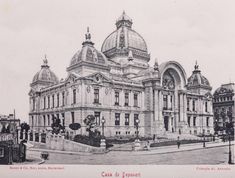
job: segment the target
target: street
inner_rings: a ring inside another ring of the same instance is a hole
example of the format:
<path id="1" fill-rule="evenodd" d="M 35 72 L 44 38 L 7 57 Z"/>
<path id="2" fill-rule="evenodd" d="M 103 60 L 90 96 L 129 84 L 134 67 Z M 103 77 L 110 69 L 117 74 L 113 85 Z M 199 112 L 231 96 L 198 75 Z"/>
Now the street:
<path id="1" fill-rule="evenodd" d="M 150 152 L 147 154 L 144 154 L 144 152 L 118 151 L 112 151 L 105 154 L 80 155 L 63 154 L 59 153 L 54 153 L 50 152 L 49 159 L 45 161 L 45 164 L 73 164 L 104 165 L 118 165 L 116 164 L 125 165 L 143 165 L 150 164 L 154 165 L 161 164 L 175 165 L 192 164 L 228 164 L 228 146 L 223 146 L 221 147 L 207 148 L 198 150 L 186 151 L 172 153 L 154 154 L 149 154 Z M 41 153 L 32 151 L 27 152 L 32 155 L 38 155 Z M 235 148 L 232 146 L 232 150 Z"/>

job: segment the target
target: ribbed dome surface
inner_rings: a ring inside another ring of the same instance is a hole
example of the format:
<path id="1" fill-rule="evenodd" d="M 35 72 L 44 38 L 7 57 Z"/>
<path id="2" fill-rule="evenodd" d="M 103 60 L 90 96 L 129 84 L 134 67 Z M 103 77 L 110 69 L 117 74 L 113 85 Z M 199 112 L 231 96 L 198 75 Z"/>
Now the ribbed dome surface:
<path id="1" fill-rule="evenodd" d="M 83 46 L 81 50 L 80 50 L 76 53 L 75 54 L 72 58 L 70 62 L 70 66 L 74 66 L 75 65 L 82 61 L 90 62 L 95 63 L 102 64 L 106 64 L 107 62 L 107 61 L 106 57 L 102 53 L 97 50 L 92 46 L 86 45 L 87 46 Z"/>
<path id="2" fill-rule="evenodd" d="M 85 35 L 86 39 L 82 44 L 83 45 L 81 50 L 80 50 L 76 53 L 75 54 L 72 58 L 70 62 L 70 66 L 68 67 L 72 67 L 78 64 L 83 61 L 86 62 L 94 63 L 102 65 L 107 65 L 107 60 L 105 56 L 102 52 L 99 51 L 94 48 L 94 44 L 91 40 L 91 36 L 89 32 L 89 27 L 87 30 L 87 34 Z"/>
<path id="3" fill-rule="evenodd" d="M 116 24 L 117 29 L 108 36 L 104 41 L 102 45 L 101 51 L 108 57 L 111 57 L 119 55 L 123 56 L 123 55 L 127 56 L 129 51 L 131 50 L 132 51 L 134 56 L 138 56 L 143 58 L 149 61 L 150 56 L 147 52 L 147 45 L 143 37 L 138 33 L 134 30 L 132 28 L 132 21 L 123 11 L 123 14 L 117 19 Z"/>
<path id="4" fill-rule="evenodd" d="M 102 47 L 101 51 L 104 52 L 108 51 L 114 48 L 120 49 L 123 48 L 132 48 L 143 51 L 147 52 L 147 46 L 142 36 L 140 35 L 135 31 L 131 29 L 126 27 L 122 27 L 111 33 L 105 40 L 102 46 Z M 123 37 L 123 42 L 122 40 Z"/>
<path id="5" fill-rule="evenodd" d="M 58 77 L 53 73 L 55 72 L 52 72 L 47 64 L 47 60 L 45 58 L 44 63 L 41 67 L 41 70 L 35 74 L 35 76 L 33 78 L 32 83 L 39 82 L 37 81 L 41 82 L 44 82 L 48 83 L 55 84 L 59 82 Z"/>
<path id="6" fill-rule="evenodd" d="M 207 78 L 202 75 L 200 69 L 199 71 L 198 66 L 197 63 L 195 66 L 195 70 L 194 70 L 192 75 L 188 78 L 188 87 L 197 86 L 199 85 L 204 86 L 210 87 L 210 84 Z"/>

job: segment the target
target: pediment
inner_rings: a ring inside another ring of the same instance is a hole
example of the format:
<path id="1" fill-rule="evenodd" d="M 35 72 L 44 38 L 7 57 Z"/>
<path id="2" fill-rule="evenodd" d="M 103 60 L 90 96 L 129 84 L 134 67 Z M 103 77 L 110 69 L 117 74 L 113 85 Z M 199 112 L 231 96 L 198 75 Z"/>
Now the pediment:
<path id="1" fill-rule="evenodd" d="M 97 73 L 90 75 L 84 78 L 91 80 L 96 83 L 108 82 L 112 82 L 111 81 L 108 77 L 103 74 L 99 72 L 100 73 Z"/>
<path id="2" fill-rule="evenodd" d="M 79 76 L 78 74 L 73 73 L 69 73 L 69 74 L 65 80 L 63 81 L 66 83 L 74 83 L 75 81 Z"/>

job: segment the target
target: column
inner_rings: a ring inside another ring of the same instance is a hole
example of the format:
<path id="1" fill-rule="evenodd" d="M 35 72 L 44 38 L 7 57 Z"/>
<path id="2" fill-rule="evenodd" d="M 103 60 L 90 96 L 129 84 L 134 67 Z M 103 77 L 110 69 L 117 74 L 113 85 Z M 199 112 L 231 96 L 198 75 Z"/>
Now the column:
<path id="1" fill-rule="evenodd" d="M 32 131 L 33 135 L 33 140 L 31 141 L 35 142 L 35 131 L 34 130 Z"/>
<path id="2" fill-rule="evenodd" d="M 155 108 L 154 109 L 154 114 L 155 112 L 154 118 L 155 116 L 154 120 L 159 120 L 159 94 L 158 90 L 155 90 L 154 95 L 155 100 L 154 103 Z"/>
<path id="3" fill-rule="evenodd" d="M 180 116 L 179 120 L 180 122 L 183 121 L 183 94 L 180 94 L 179 101 L 180 99 L 179 106 L 179 118 Z"/>
<path id="4" fill-rule="evenodd" d="M 41 131 L 39 131 L 39 143 L 41 143 L 41 139 L 42 139 L 41 135 Z"/>
<path id="5" fill-rule="evenodd" d="M 158 119 L 161 121 L 163 120 L 162 115 L 162 107 L 163 99 L 162 92 L 160 89 L 159 94 L 159 98 L 158 96 L 159 100 L 158 104 L 159 102 L 158 106 L 159 105 L 158 113 L 159 113 Z"/>
<path id="6" fill-rule="evenodd" d="M 184 111 L 184 121 L 187 122 L 187 98 L 185 93 L 184 95 L 184 109 L 183 107 Z"/>

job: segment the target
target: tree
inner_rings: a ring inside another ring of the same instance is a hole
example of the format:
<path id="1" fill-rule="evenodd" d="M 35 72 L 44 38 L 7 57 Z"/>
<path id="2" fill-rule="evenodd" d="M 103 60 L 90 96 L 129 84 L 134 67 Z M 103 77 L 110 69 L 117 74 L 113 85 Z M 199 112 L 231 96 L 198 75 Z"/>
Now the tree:
<path id="1" fill-rule="evenodd" d="M 73 123 L 69 125 L 69 128 L 75 131 L 76 130 L 80 129 L 81 127 L 82 126 L 78 123 Z"/>
<path id="2" fill-rule="evenodd" d="M 84 123 L 85 123 L 87 127 L 86 130 L 89 134 L 89 139 L 90 145 L 93 145 L 94 140 L 98 138 L 100 136 L 100 132 L 96 129 L 95 116 L 91 115 L 89 115 L 84 119 Z"/>
<path id="3" fill-rule="evenodd" d="M 24 122 L 20 125 L 21 129 L 21 132 L 25 131 L 26 133 L 30 130 L 30 126 L 25 122 Z"/>
<path id="4" fill-rule="evenodd" d="M 1 133 L 6 133 L 6 128 L 4 124 L 2 127 Z"/>
<path id="5" fill-rule="evenodd" d="M 55 134 L 59 134 L 61 132 L 59 131 L 64 131 L 64 129 L 65 127 L 61 125 L 61 122 L 59 118 L 56 118 L 54 122 L 51 124 L 52 131 L 53 135 L 55 132 Z"/>
<path id="6" fill-rule="evenodd" d="M 30 126 L 25 122 L 24 122 L 19 126 L 21 127 L 20 136 L 21 140 L 23 137 L 23 133 L 25 130 L 25 137 L 26 139 L 28 135 L 27 134 L 30 129 Z"/>

